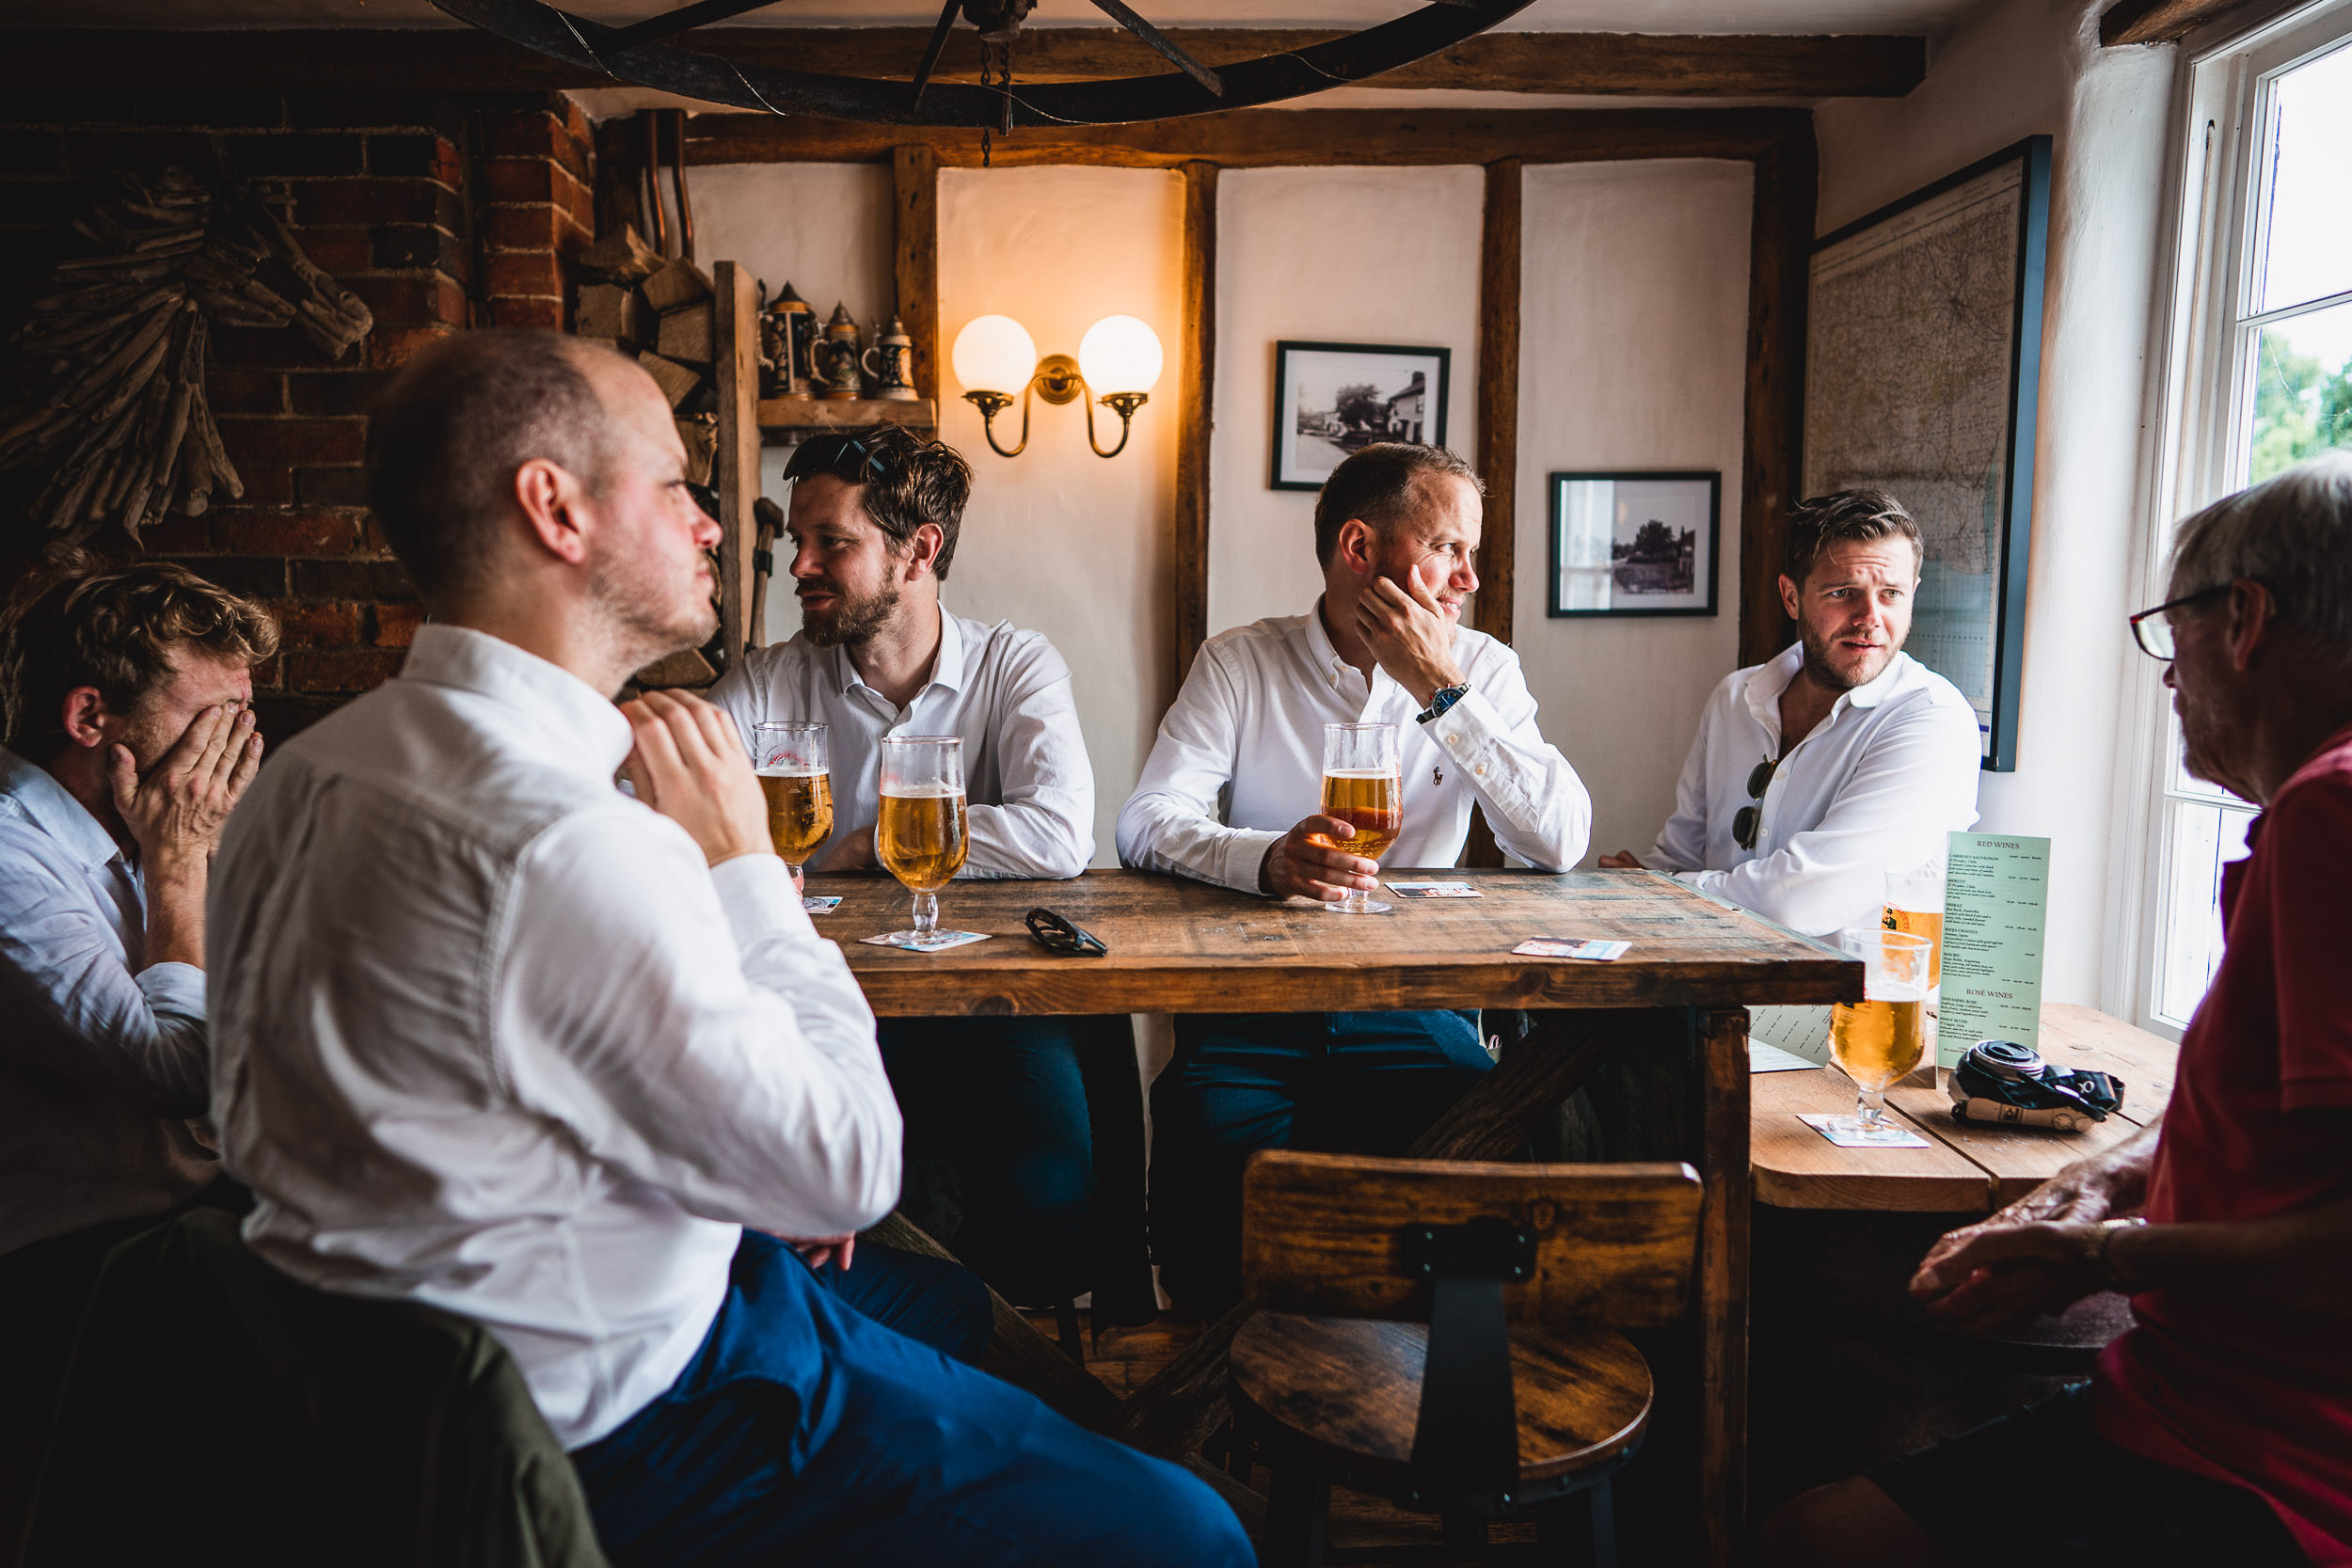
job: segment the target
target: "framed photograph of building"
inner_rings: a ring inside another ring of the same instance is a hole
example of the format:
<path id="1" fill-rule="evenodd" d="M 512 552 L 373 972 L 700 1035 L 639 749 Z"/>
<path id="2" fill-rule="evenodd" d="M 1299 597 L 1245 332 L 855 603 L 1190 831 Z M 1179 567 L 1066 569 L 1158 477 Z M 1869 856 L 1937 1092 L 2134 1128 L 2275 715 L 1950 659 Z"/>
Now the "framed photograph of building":
<path id="1" fill-rule="evenodd" d="M 1722 474 L 1712 471 L 1607 471 L 1549 474 L 1549 616 L 1557 618 L 1590 616 L 1716 615 Z"/>
<path id="2" fill-rule="evenodd" d="M 1345 457 L 1375 441 L 1401 441 L 1442 445 L 1445 440 L 1450 348 L 1281 341 L 1277 342 L 1271 487 L 1285 490 L 1316 490 Z"/>

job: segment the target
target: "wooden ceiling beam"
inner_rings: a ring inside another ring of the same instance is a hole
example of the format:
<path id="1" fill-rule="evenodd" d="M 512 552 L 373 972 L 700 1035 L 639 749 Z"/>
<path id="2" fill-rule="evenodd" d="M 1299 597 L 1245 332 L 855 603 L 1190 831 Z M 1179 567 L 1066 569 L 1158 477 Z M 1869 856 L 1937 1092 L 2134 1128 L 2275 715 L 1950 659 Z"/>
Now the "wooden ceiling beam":
<path id="1" fill-rule="evenodd" d="M 1171 168 L 1198 159 L 1226 167 L 1315 166 L 1486 164 L 1504 155 L 1537 164 L 1668 158 L 1755 159 L 1777 142 L 1811 136 L 1811 113 L 1804 108 L 1551 110 L 1250 109 L 1131 125 L 1029 129 L 993 140 L 995 166 L 1074 164 Z M 731 113 L 691 116 L 687 124 L 686 161 L 694 166 L 783 162 L 888 163 L 896 147 L 929 145 L 942 166 L 979 166 L 983 161 L 980 132 Z M 621 121 L 608 121 L 601 133 L 599 153 L 614 167 L 641 162 L 644 150 Z"/>
<path id="2" fill-rule="evenodd" d="M 2103 46 L 2171 42 L 2247 4 L 2249 0 L 2120 0 L 2101 14 L 2100 30 Z"/>
<path id="3" fill-rule="evenodd" d="M 471 29 L 276 29 L 204 30 L 10 28 L 0 31 L 0 87 L 20 87 L 383 89 L 458 93 L 564 89 L 613 85 L 606 79 Z M 1765 36 L 1490 32 L 1370 82 L 1387 87 L 1708 98 L 1900 97 L 1925 78 L 1925 40 L 1902 35 Z M 747 63 L 838 74 L 910 78 L 927 39 L 924 29 L 713 27 L 679 41 Z M 1167 62 L 1120 28 L 1031 28 L 1015 49 L 1016 75 L 1037 81 L 1126 77 L 1164 72 Z M 1336 37 L 1341 29 L 1171 29 L 1176 43 L 1211 67 Z M 973 81 L 979 66 L 977 33 L 960 27 L 952 36 L 937 78 Z"/>

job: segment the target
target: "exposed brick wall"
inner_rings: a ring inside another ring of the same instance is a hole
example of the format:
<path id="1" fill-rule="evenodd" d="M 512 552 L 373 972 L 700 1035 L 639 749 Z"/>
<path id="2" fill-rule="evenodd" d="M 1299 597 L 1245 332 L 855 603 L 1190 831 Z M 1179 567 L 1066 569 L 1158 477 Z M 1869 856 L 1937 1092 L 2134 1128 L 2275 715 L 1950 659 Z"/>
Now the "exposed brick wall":
<path id="1" fill-rule="evenodd" d="M 0 104 L 0 318 L 35 294 L 49 265 L 85 246 L 67 225 L 115 168 L 148 170 L 167 161 L 282 186 L 290 226 L 310 259 L 368 302 L 376 326 L 342 362 L 330 364 L 294 330 L 216 332 L 208 390 L 246 495 L 195 518 L 173 515 L 147 531 L 146 549 L 269 603 L 286 624 L 282 655 L 256 675 L 266 730 L 278 738 L 393 674 L 420 619 L 412 590 L 365 513 L 362 467 L 369 410 L 394 371 L 421 346 L 471 325 L 563 327 L 569 261 L 589 239 L 593 178 L 591 129 L 576 105 L 558 96 L 461 101 L 411 94 L 211 93 L 161 95 L 19 94 Z M 38 545 L 8 500 L 23 482 L 1 493 L 0 564 L 10 578 Z M 119 533 L 101 533 L 91 544 L 113 554 L 132 551 Z"/>

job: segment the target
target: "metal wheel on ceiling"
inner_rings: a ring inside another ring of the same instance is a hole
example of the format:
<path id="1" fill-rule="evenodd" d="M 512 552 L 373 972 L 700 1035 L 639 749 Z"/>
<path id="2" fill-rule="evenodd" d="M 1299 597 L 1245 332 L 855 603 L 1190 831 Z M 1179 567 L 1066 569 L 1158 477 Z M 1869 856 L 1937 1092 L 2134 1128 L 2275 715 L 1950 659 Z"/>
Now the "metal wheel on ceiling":
<path id="1" fill-rule="evenodd" d="M 1212 67 L 1199 61 L 1120 0 L 1091 0 L 1106 15 L 1178 68 L 1168 73 L 1111 80 L 1024 84 L 1017 81 L 1016 40 L 1035 0 L 947 0 L 920 60 L 910 60 L 906 81 L 806 72 L 739 62 L 671 41 L 694 29 L 766 8 L 776 0 L 700 0 L 628 26 L 612 27 L 535 0 L 433 0 L 443 12 L 522 47 L 628 83 L 744 110 L 881 123 L 975 128 L 1009 134 L 1017 127 L 1132 123 L 1267 104 L 1370 78 L 1439 52 L 1497 24 L 1525 8 L 1532 0 L 1439 0 L 1390 21 L 1311 46 Z M 935 82 L 932 76 L 950 34 L 960 22 L 979 30 L 984 79 L 978 84 Z"/>

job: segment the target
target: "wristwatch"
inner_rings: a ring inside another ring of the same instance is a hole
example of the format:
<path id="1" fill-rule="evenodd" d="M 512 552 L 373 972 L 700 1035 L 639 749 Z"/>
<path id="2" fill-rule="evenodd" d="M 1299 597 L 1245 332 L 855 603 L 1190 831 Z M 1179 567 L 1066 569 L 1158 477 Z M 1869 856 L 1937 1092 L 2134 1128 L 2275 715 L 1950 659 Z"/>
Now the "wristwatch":
<path id="1" fill-rule="evenodd" d="M 1439 718 L 1468 694 L 1471 689 L 1468 681 L 1456 685 L 1440 689 L 1435 692 L 1428 708 L 1417 715 L 1417 723 L 1426 724 Z"/>
<path id="2" fill-rule="evenodd" d="M 2084 1257 L 2092 1272 L 2109 1291 L 2127 1295 L 2135 1293 L 2136 1287 L 2122 1278 L 2110 1259 L 2108 1248 L 2118 1230 L 2143 1227 L 2148 1223 L 2144 1216 L 2106 1220 L 2098 1223 L 2084 1240 Z"/>

